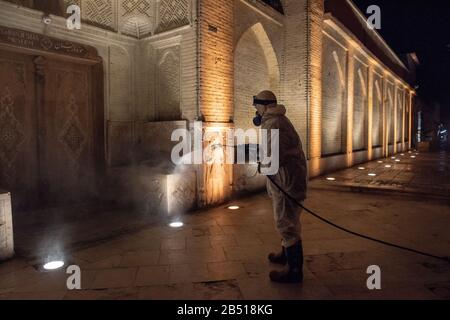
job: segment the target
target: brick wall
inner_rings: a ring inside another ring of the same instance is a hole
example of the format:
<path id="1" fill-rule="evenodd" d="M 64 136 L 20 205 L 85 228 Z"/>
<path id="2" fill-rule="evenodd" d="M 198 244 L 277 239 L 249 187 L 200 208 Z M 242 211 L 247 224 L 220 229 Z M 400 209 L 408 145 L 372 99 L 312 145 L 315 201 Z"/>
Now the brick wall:
<path id="1" fill-rule="evenodd" d="M 308 70 L 307 73 L 309 89 L 307 93 L 308 97 L 309 113 L 308 122 L 309 120 L 309 144 L 310 174 L 315 175 L 319 174 L 320 170 L 321 146 L 322 120 L 322 54 L 323 30 L 324 0 L 307 0 L 307 37 L 308 41 L 307 66 Z"/>
<path id="2" fill-rule="evenodd" d="M 333 154 L 337 154 L 345 152 L 346 132 L 346 95 L 347 86 L 346 82 L 347 68 L 347 51 L 342 43 L 328 35 L 324 35 L 323 48 L 322 94 L 323 98 L 322 123 L 322 155 L 325 156 Z"/>
<path id="3" fill-rule="evenodd" d="M 288 111 L 288 115 L 301 137 L 304 144 L 305 152 L 308 152 L 308 142 L 309 138 L 308 129 L 308 111 L 310 98 L 308 94 L 308 39 L 306 35 L 308 31 L 307 24 L 308 17 L 307 13 L 308 7 L 308 0 L 284 0 L 283 3 L 285 13 L 284 50 L 281 63 L 282 67 L 281 76 L 281 102 L 285 104 Z"/>
<path id="4" fill-rule="evenodd" d="M 368 145 L 368 138 L 367 140 L 368 132 L 368 65 L 357 59 L 355 59 L 355 65 L 353 77 L 354 81 L 354 89 L 353 93 L 354 97 L 353 108 L 353 128 L 352 133 L 353 143 L 352 147 L 354 151 L 367 149 Z"/>
<path id="5" fill-rule="evenodd" d="M 383 86 L 383 81 L 382 77 L 378 74 L 374 73 L 373 77 L 372 86 L 372 121 L 372 146 L 377 147 L 382 146 L 383 142 L 383 89 L 382 84 Z"/>
<path id="6" fill-rule="evenodd" d="M 199 51 L 199 60 L 200 64 L 199 79 L 200 98 L 199 100 L 200 110 L 206 122 L 230 122 L 233 115 L 234 65 L 233 43 L 234 37 L 234 1 L 199 0 Z"/>
<path id="7" fill-rule="evenodd" d="M 255 110 L 252 106 L 252 97 L 261 91 L 269 89 L 273 90 L 278 88 L 271 88 L 269 70 L 264 52 L 253 29 L 249 29 L 242 37 L 237 46 L 235 52 L 235 100 L 234 121 L 236 128 L 247 129 L 254 127 L 252 121 L 255 114 Z"/>

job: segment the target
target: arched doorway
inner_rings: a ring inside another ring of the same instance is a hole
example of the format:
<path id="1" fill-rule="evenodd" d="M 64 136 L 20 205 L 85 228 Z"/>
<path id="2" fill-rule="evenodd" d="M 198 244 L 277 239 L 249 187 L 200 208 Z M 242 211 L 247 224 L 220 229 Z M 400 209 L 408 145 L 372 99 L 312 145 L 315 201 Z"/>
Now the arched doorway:
<path id="1" fill-rule="evenodd" d="M 253 96 L 263 90 L 272 90 L 275 94 L 279 94 L 280 78 L 279 66 L 275 51 L 269 38 L 261 23 L 257 23 L 246 31 L 241 37 L 238 42 L 235 51 L 235 77 L 234 100 L 234 121 L 236 129 L 241 129 L 246 130 L 254 127 L 252 120 L 255 114 L 255 110 L 252 106 L 252 102 Z M 259 189 L 264 186 L 265 180 L 258 175 L 255 175 L 255 168 L 252 166 L 237 165 L 234 170 L 234 191 L 253 191 Z"/>

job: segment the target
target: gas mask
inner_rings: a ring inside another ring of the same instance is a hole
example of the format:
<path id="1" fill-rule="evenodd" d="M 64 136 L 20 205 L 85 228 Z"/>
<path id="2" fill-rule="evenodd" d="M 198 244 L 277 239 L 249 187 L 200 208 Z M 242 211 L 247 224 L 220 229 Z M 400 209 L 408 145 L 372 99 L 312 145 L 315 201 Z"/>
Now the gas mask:
<path id="1" fill-rule="evenodd" d="M 254 96 L 253 99 L 253 106 L 255 107 L 259 105 L 266 106 L 276 103 L 278 102 L 275 100 L 261 100 Z M 256 114 L 253 120 L 254 125 L 257 127 L 261 126 L 262 124 L 263 115 L 262 115 L 258 112 L 256 112 Z"/>
<path id="2" fill-rule="evenodd" d="M 253 120 L 253 124 L 257 127 L 260 127 L 262 124 L 262 117 L 257 111 Z"/>

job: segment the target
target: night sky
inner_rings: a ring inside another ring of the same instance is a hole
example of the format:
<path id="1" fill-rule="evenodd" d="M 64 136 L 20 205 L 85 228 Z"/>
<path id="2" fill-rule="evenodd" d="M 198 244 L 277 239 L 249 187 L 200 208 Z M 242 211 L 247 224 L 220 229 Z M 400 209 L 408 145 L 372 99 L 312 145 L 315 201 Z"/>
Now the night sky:
<path id="1" fill-rule="evenodd" d="M 418 73 L 418 80 L 420 87 L 417 94 L 429 103 L 437 102 L 441 104 L 442 116 L 448 120 L 444 122 L 450 123 L 450 115 L 450 0 L 353 0 L 365 14 L 369 5 L 380 5 L 382 16 L 382 29 L 378 31 L 397 54 L 401 55 L 410 52 L 416 52 L 421 63 Z"/>

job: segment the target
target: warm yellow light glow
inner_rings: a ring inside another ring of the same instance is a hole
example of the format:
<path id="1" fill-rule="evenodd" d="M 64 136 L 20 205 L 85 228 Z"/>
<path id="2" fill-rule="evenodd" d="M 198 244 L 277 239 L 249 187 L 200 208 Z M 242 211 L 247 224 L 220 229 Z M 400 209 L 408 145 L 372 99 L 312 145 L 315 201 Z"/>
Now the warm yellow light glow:
<path id="1" fill-rule="evenodd" d="M 393 166 L 389 165 L 386 165 L 385 168 L 391 168 Z"/>
<path id="2" fill-rule="evenodd" d="M 231 210 L 238 210 L 241 208 L 238 206 L 229 206 L 228 209 Z"/>
<path id="3" fill-rule="evenodd" d="M 394 160 L 397 162 L 398 162 L 402 161 L 399 159 Z"/>
<path id="4" fill-rule="evenodd" d="M 180 228 L 184 226 L 185 225 L 181 222 L 173 222 L 168 225 L 172 228 Z"/>
<path id="5" fill-rule="evenodd" d="M 358 170 L 365 170 L 365 167 L 358 167 Z"/>
<path id="6" fill-rule="evenodd" d="M 379 164 L 382 164 L 384 162 L 382 161 L 378 161 Z"/>
<path id="7" fill-rule="evenodd" d="M 367 175 L 373 177 L 377 176 L 375 173 L 370 173 Z"/>
<path id="8" fill-rule="evenodd" d="M 413 159 L 417 157 L 413 155 L 410 157 L 413 158 Z"/>
<path id="9" fill-rule="evenodd" d="M 335 181 L 337 180 L 333 177 L 332 177 L 325 178 L 329 181 Z"/>
<path id="10" fill-rule="evenodd" d="M 232 172 L 232 166 L 226 164 L 226 148 L 216 146 L 226 145 L 226 136 L 229 126 L 224 126 L 221 124 L 211 123 L 206 127 L 204 129 L 204 158 L 207 162 L 203 167 L 203 182 L 205 187 L 204 202 L 207 205 L 217 205 L 224 202 L 230 196 L 231 188 L 229 188 L 232 182 L 233 177 Z"/>
<path id="11" fill-rule="evenodd" d="M 52 261 L 45 264 L 44 264 L 43 268 L 50 271 L 59 269 L 63 267 L 65 263 L 63 262 L 65 261 Z"/>

